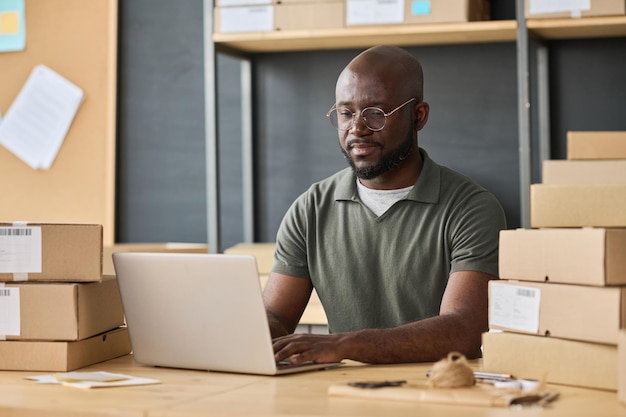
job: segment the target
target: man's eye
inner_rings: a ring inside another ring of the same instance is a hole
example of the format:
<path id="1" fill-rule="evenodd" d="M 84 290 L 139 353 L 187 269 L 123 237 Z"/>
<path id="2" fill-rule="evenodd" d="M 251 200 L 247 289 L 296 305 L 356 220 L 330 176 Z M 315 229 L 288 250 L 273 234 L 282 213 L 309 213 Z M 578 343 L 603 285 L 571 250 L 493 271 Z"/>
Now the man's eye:
<path id="1" fill-rule="evenodd" d="M 345 118 L 351 118 L 353 114 L 350 110 L 346 109 L 338 109 L 338 111 L 337 112 L 340 117 Z"/>
<path id="2" fill-rule="evenodd" d="M 384 113 L 381 109 L 375 108 L 370 108 L 365 111 L 364 112 L 364 117 L 384 117 Z"/>

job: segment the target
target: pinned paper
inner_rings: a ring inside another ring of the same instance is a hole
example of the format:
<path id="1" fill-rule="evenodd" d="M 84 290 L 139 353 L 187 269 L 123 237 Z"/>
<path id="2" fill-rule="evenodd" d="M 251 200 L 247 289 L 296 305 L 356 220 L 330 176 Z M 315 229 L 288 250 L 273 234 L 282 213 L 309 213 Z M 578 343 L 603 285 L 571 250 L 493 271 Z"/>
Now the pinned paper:
<path id="1" fill-rule="evenodd" d="M 25 23 L 24 0 L 2 0 L 0 3 L 0 52 L 19 51 L 25 49 Z"/>
<path id="2" fill-rule="evenodd" d="M 111 373 L 109 372 L 100 371 L 96 372 L 73 372 L 42 375 L 26 377 L 26 379 L 32 380 L 42 384 L 59 384 L 67 386 L 86 389 L 93 388 L 115 387 L 156 384 L 160 383 L 161 381 L 149 378 L 143 378 L 120 374 Z"/>
<path id="3" fill-rule="evenodd" d="M 37 65 L 34 69 L 13 103 L 6 113 L 3 121 L 0 125 L 0 143 L 34 169 L 49 169 L 54 161 L 59 151 L 71 124 L 83 99 L 83 90 L 51 69 L 43 65 Z"/>

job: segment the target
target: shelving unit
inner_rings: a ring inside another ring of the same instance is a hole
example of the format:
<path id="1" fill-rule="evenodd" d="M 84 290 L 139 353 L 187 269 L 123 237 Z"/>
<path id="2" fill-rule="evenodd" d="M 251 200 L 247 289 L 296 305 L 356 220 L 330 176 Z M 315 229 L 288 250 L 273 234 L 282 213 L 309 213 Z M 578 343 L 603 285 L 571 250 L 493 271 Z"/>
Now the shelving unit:
<path id="1" fill-rule="evenodd" d="M 503 20 L 499 21 L 485 21 L 457 23 L 418 25 L 398 25 L 351 27 L 343 29 L 287 31 L 227 34 L 217 33 L 213 35 L 213 40 L 218 47 L 250 53 L 251 52 L 301 51 L 321 49 L 363 48 L 378 44 L 391 44 L 409 46 L 445 44 L 515 41 L 516 37 L 517 22 L 513 20 Z"/>
<path id="2" fill-rule="evenodd" d="M 218 177 L 217 144 L 215 59 L 216 49 L 240 56 L 241 60 L 243 113 L 242 118 L 243 133 L 244 207 L 244 242 L 253 242 L 254 217 L 253 212 L 254 191 L 252 181 L 253 166 L 252 153 L 252 142 L 251 65 L 248 54 L 287 51 L 327 50 L 349 48 L 362 48 L 384 43 L 408 46 L 474 43 L 517 42 L 518 102 L 521 222 L 523 227 L 529 227 L 529 190 L 532 179 L 531 96 L 529 45 L 532 41 L 537 43 L 536 54 L 537 98 L 539 159 L 549 158 L 549 139 L 548 48 L 543 41 L 557 39 L 570 39 L 626 36 L 626 16 L 571 19 L 524 19 L 524 0 L 516 0 L 517 19 L 443 24 L 375 26 L 352 27 L 339 30 L 314 30 L 227 34 L 213 34 L 213 1 L 205 0 L 205 53 L 207 75 L 205 89 L 207 108 L 207 169 L 208 227 L 209 245 L 212 252 L 221 252 L 219 228 L 220 217 L 217 205 L 219 194 Z"/>

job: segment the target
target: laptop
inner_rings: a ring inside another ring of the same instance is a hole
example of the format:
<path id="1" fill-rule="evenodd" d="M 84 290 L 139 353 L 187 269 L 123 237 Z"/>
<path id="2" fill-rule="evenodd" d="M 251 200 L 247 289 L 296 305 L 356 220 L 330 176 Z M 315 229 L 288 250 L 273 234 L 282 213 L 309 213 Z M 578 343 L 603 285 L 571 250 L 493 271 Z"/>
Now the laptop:
<path id="1" fill-rule="evenodd" d="M 137 363 L 153 366 L 226 372 L 267 375 L 276 375 L 336 367 L 342 363 L 293 365 L 276 363 L 255 259 L 253 255 L 214 254 L 117 252 L 112 255 L 119 286 L 134 358 Z"/>

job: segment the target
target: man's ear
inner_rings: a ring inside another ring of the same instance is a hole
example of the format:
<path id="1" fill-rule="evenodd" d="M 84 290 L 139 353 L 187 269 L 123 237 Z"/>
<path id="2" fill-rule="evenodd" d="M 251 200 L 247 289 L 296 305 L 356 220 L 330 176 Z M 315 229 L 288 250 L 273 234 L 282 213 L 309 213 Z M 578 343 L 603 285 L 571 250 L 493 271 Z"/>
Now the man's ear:
<path id="1" fill-rule="evenodd" d="M 429 104 L 425 102 L 420 102 L 422 103 L 417 104 L 415 108 L 415 130 L 418 131 L 422 129 L 425 125 L 428 119 L 429 111 Z"/>

